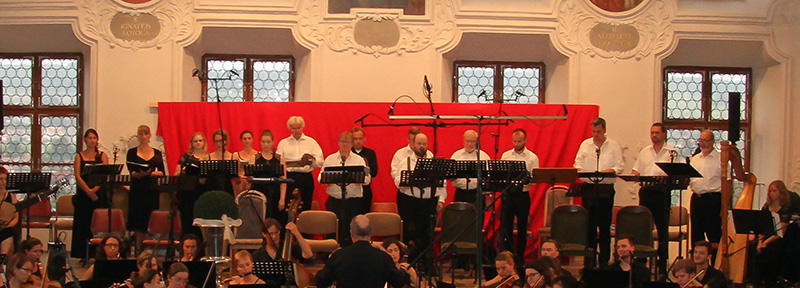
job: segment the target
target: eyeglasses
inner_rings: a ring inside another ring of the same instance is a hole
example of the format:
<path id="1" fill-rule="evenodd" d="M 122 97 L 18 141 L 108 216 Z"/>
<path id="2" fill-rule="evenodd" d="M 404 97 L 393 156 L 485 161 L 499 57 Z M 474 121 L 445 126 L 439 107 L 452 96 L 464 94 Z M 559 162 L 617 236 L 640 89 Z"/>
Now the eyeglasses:
<path id="1" fill-rule="evenodd" d="M 190 280 L 187 278 L 178 277 L 174 277 L 173 276 L 172 281 L 183 283 L 186 283 Z"/>
<path id="2" fill-rule="evenodd" d="M 115 248 L 119 248 L 119 244 L 105 244 L 104 246 L 106 247 Z"/>
<path id="3" fill-rule="evenodd" d="M 534 272 L 536 273 L 526 274 L 526 279 L 530 279 L 541 275 L 542 274 L 538 273 Z"/>
<path id="4" fill-rule="evenodd" d="M 25 271 L 29 273 L 32 273 L 32 269 L 28 268 L 27 268 L 22 267 L 18 269 L 21 270 Z"/>

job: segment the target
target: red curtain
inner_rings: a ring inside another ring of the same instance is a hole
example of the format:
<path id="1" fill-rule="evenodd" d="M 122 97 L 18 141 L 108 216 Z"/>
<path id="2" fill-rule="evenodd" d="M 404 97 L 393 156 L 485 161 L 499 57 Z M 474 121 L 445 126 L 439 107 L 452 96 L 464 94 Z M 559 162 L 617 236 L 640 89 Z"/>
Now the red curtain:
<path id="1" fill-rule="evenodd" d="M 252 130 L 255 136 L 254 148 L 260 150 L 258 135 L 265 129 L 272 129 L 276 142 L 291 135 L 285 124 L 289 116 L 301 115 L 306 123 L 304 133 L 318 141 L 326 156 L 338 150 L 337 138 L 340 133 L 353 127 L 355 120 L 369 113 L 364 122 L 368 124 L 393 124 L 424 123 L 424 120 L 388 120 L 387 112 L 391 104 L 387 103 L 296 102 L 284 103 L 221 103 L 193 102 L 163 103 L 159 104 L 159 118 L 157 134 L 163 137 L 169 169 L 174 169 L 180 156 L 188 150 L 191 135 L 198 130 L 207 136 L 220 127 L 220 118 L 223 128 L 230 134 L 229 151 L 238 151 L 243 147 L 237 136 L 244 130 Z M 598 105 L 553 105 L 547 104 L 523 105 L 435 103 L 434 108 L 438 115 L 498 115 L 501 111 L 513 116 L 550 116 L 567 115 L 567 120 L 516 120 L 508 126 L 483 126 L 481 133 L 481 148 L 494 159 L 498 159 L 503 152 L 513 147 L 510 133 L 520 127 L 528 132 L 527 147 L 539 156 L 541 167 L 572 167 L 575 155 L 582 140 L 591 137 L 590 124 L 592 119 L 598 116 Z M 395 202 L 396 188 L 390 176 L 390 162 L 395 151 L 407 144 L 406 136 L 409 126 L 401 127 L 366 127 L 366 146 L 375 150 L 378 156 L 379 173 L 372 183 L 375 202 Z M 462 135 L 465 130 L 478 129 L 476 125 L 440 127 L 434 140 L 433 128 L 419 126 L 430 138 L 430 150 L 437 143 L 436 157 L 448 157 L 455 151 L 463 147 Z M 543 221 L 544 192 L 548 185 L 538 185 L 532 190 L 531 221 L 530 229 L 536 240 Z M 417 106 L 411 103 L 397 103 L 394 110 L 396 115 L 420 115 L 430 112 L 428 105 Z M 327 196 L 323 187 L 318 184 L 313 198 L 323 204 Z M 454 189 L 448 184 L 448 202 L 452 201 Z M 470 120 L 452 120 L 445 123 L 468 123 Z M 496 147 L 493 134 L 499 134 Z M 213 149 L 209 139 L 209 151 Z"/>

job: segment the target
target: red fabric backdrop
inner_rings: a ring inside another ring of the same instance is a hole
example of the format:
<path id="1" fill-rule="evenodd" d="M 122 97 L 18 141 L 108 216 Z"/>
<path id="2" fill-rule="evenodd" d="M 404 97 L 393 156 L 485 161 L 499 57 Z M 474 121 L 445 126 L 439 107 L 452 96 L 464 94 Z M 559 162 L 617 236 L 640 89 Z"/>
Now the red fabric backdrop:
<path id="1" fill-rule="evenodd" d="M 239 151 L 242 145 L 237 136 L 244 130 L 252 130 L 256 137 L 254 148 L 260 150 L 258 135 L 265 129 L 271 129 L 277 142 L 291 134 L 285 124 L 289 116 L 301 115 L 307 123 L 303 133 L 317 140 L 326 156 L 338 150 L 337 137 L 340 132 L 353 128 L 355 120 L 369 113 L 375 113 L 364 120 L 368 124 L 382 124 L 421 123 L 425 121 L 389 121 L 386 114 L 391 104 L 387 103 L 340 103 L 318 102 L 264 103 L 220 103 L 195 102 L 163 103 L 159 104 L 159 118 L 157 134 L 163 137 L 169 169 L 173 170 L 182 154 L 188 149 L 191 135 L 198 130 L 208 136 L 221 125 L 217 116 L 221 114 L 222 126 L 231 136 L 229 151 Z M 539 156 L 541 167 L 571 167 L 581 141 L 591 136 L 589 122 L 598 115 L 598 105 L 519 105 L 435 103 L 436 113 L 440 115 L 496 115 L 501 109 L 510 115 L 543 116 L 563 115 L 567 111 L 568 120 L 517 120 L 507 126 L 485 126 L 481 134 L 482 149 L 494 159 L 513 147 L 510 133 L 517 128 L 524 128 L 528 134 L 527 147 Z M 374 201 L 395 202 L 396 188 L 390 176 L 390 162 L 395 151 L 407 144 L 406 135 L 409 127 L 366 127 L 366 146 L 375 150 L 378 156 L 379 174 L 372 182 Z M 462 134 L 466 129 L 477 129 L 477 126 L 450 126 L 438 129 L 438 138 L 433 140 L 433 128 L 419 127 L 429 136 L 431 151 L 435 142 L 439 142 L 436 157 L 448 157 L 455 151 L 463 147 Z M 534 239 L 538 238 L 538 229 L 542 226 L 545 185 L 538 185 L 532 190 L 531 221 L 530 230 L 534 232 Z M 396 103 L 395 115 L 415 115 L 424 114 L 413 103 Z M 327 196 L 323 187 L 318 184 L 313 198 L 323 204 Z M 495 154 L 495 140 L 491 133 L 499 133 L 499 152 Z M 454 189 L 448 184 L 448 202 L 452 201 Z M 427 105 L 420 108 L 429 112 Z M 210 142 L 209 151 L 214 149 Z M 465 120 L 447 122 L 466 122 Z"/>

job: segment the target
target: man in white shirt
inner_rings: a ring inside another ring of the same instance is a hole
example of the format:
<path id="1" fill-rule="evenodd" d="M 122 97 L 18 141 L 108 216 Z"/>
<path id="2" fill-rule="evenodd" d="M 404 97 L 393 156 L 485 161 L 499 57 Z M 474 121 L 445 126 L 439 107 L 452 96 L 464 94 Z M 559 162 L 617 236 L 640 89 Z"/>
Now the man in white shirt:
<path id="1" fill-rule="evenodd" d="M 641 188 L 639 192 L 639 201 L 640 205 L 647 207 L 651 212 L 658 234 L 658 260 L 657 265 L 661 276 L 665 278 L 667 274 L 668 244 L 668 223 L 670 215 L 671 198 L 669 189 L 663 185 L 648 185 L 646 182 Z M 667 176 L 655 163 L 664 162 L 680 162 L 680 158 L 675 148 L 666 143 L 666 128 L 662 123 L 657 122 L 651 125 L 650 132 L 650 136 L 652 144 L 642 149 L 639 154 L 634 164 L 632 172 L 634 175 L 651 176 Z"/>
<path id="2" fill-rule="evenodd" d="M 587 243 L 589 248 L 596 249 L 599 242 L 599 266 L 605 269 L 610 259 L 610 229 L 615 192 L 613 181 L 603 181 L 595 184 L 589 179 L 581 179 L 585 182 L 581 187 L 582 203 L 588 214 L 588 231 L 599 231 L 599 241 L 597 233 L 587 233 Z M 592 137 L 585 140 L 581 143 L 573 165 L 581 172 L 609 172 L 617 174 L 622 173 L 624 166 L 621 148 L 616 141 L 606 136 L 606 120 L 598 117 L 591 121 Z"/>
<path id="3" fill-rule="evenodd" d="M 347 225 L 354 216 L 359 214 L 362 204 L 362 200 L 363 192 L 362 185 L 368 185 L 371 181 L 370 175 L 366 174 L 364 183 L 351 183 L 345 186 L 345 195 L 342 195 L 342 186 L 334 184 L 328 184 L 326 191 L 329 196 L 325 204 L 327 210 L 335 213 L 340 220 L 339 223 L 340 246 L 346 246 L 351 244 Z M 327 167 L 360 166 L 367 167 L 366 161 L 360 156 L 352 152 L 353 142 L 353 132 L 346 131 L 340 134 L 338 138 L 339 151 L 328 156 L 325 160 L 317 181 L 321 181 L 326 168 Z"/>
<path id="4" fill-rule="evenodd" d="M 463 140 L 464 148 L 458 150 L 452 154 L 450 158 L 454 160 L 478 160 L 478 153 L 480 153 L 480 161 L 490 160 L 489 155 L 481 150 L 481 151 L 476 150 L 476 145 L 478 137 L 478 133 L 473 130 L 466 130 L 463 135 Z M 456 189 L 454 197 L 455 202 L 475 203 L 477 199 L 477 178 L 471 178 L 467 179 L 463 178 L 460 178 L 452 180 L 452 184 Z"/>
<path id="5" fill-rule="evenodd" d="M 514 255 L 519 255 L 518 264 L 523 264 L 527 241 L 528 221 L 531 201 L 530 196 L 530 185 L 524 185 L 521 187 L 517 186 L 507 192 L 501 202 L 501 213 L 500 218 L 501 226 L 500 230 L 503 247 L 507 250 L 514 251 Z M 538 156 L 526 148 L 527 134 L 525 130 L 518 128 L 512 132 L 512 139 L 514 148 L 503 153 L 500 160 L 520 161 L 524 161 L 528 171 L 539 167 L 539 160 Z M 515 216 L 517 220 L 518 240 L 516 249 L 513 248 L 513 225 Z"/>
<path id="6" fill-rule="evenodd" d="M 299 116 L 291 116 L 286 123 L 291 132 L 290 136 L 281 140 L 277 145 L 276 153 L 282 156 L 287 162 L 286 173 L 287 171 L 287 178 L 293 179 L 294 183 L 287 184 L 287 191 L 292 191 L 297 187 L 300 191 L 302 203 L 300 208 L 300 212 L 310 209 L 313 196 L 315 182 L 311 172 L 316 168 L 322 167 L 323 159 L 323 152 L 316 140 L 304 134 L 303 129 L 305 125 L 304 119 Z"/>
<path id="7" fill-rule="evenodd" d="M 414 242 L 414 248 L 410 255 L 412 259 L 419 253 L 423 251 L 431 244 L 432 226 L 438 212 L 442 207 L 447 195 L 445 187 L 438 187 L 432 191 L 430 187 L 422 189 L 414 187 L 406 187 L 400 186 L 402 171 L 413 171 L 419 158 L 433 158 L 433 153 L 428 150 L 428 138 L 424 133 L 419 133 L 414 136 L 412 149 L 401 148 L 395 154 L 392 163 L 391 175 L 398 190 L 397 197 L 398 212 L 403 220 L 404 237 L 403 241 L 407 243 Z"/>
<path id="8" fill-rule="evenodd" d="M 721 207 L 721 164 L 720 153 L 714 149 L 715 139 L 713 132 L 710 130 L 704 130 L 701 134 L 698 143 L 701 152 L 692 157 L 690 163 L 703 177 L 701 178 L 692 178 L 690 182 L 690 186 L 693 192 L 691 199 L 690 209 L 691 213 L 691 236 L 692 242 L 696 242 L 707 239 L 707 241 L 713 244 L 718 244 L 721 237 L 721 219 L 720 215 Z"/>

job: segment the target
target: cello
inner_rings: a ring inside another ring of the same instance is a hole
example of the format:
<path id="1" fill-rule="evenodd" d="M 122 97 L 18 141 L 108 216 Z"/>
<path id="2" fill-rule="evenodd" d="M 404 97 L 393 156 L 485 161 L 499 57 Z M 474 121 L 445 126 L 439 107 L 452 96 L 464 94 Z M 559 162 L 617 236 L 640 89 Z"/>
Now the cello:
<path id="1" fill-rule="evenodd" d="M 292 243 L 293 239 L 291 231 L 286 231 L 282 243 L 281 257 L 286 261 L 291 261 L 294 269 L 294 275 L 286 275 L 288 284 L 291 279 L 301 288 L 313 285 L 314 280 L 311 272 L 296 259 L 291 258 Z M 297 218 L 297 212 L 301 203 L 299 190 L 295 188 L 292 194 L 291 199 L 287 209 L 289 222 L 294 223 Z"/>
<path id="2" fill-rule="evenodd" d="M 746 247 L 748 243 L 748 235 L 744 234 L 736 234 L 729 219 L 728 210 L 731 205 L 732 195 L 732 183 L 728 176 L 728 163 L 730 161 L 734 175 L 739 177 L 735 177 L 745 183 L 742 191 L 732 209 L 752 209 L 754 197 L 754 193 L 757 181 L 757 177 L 751 173 L 745 173 L 742 163 L 742 158 L 738 150 L 735 145 L 731 145 L 729 141 L 722 141 L 721 161 L 722 175 L 722 184 L 721 188 L 722 196 L 722 202 L 720 214 L 722 222 L 722 236 L 718 248 L 714 267 L 724 273 L 728 279 L 735 283 L 739 284 L 744 283 L 745 278 L 747 258 Z M 729 251 L 735 251 L 732 255 Z"/>

